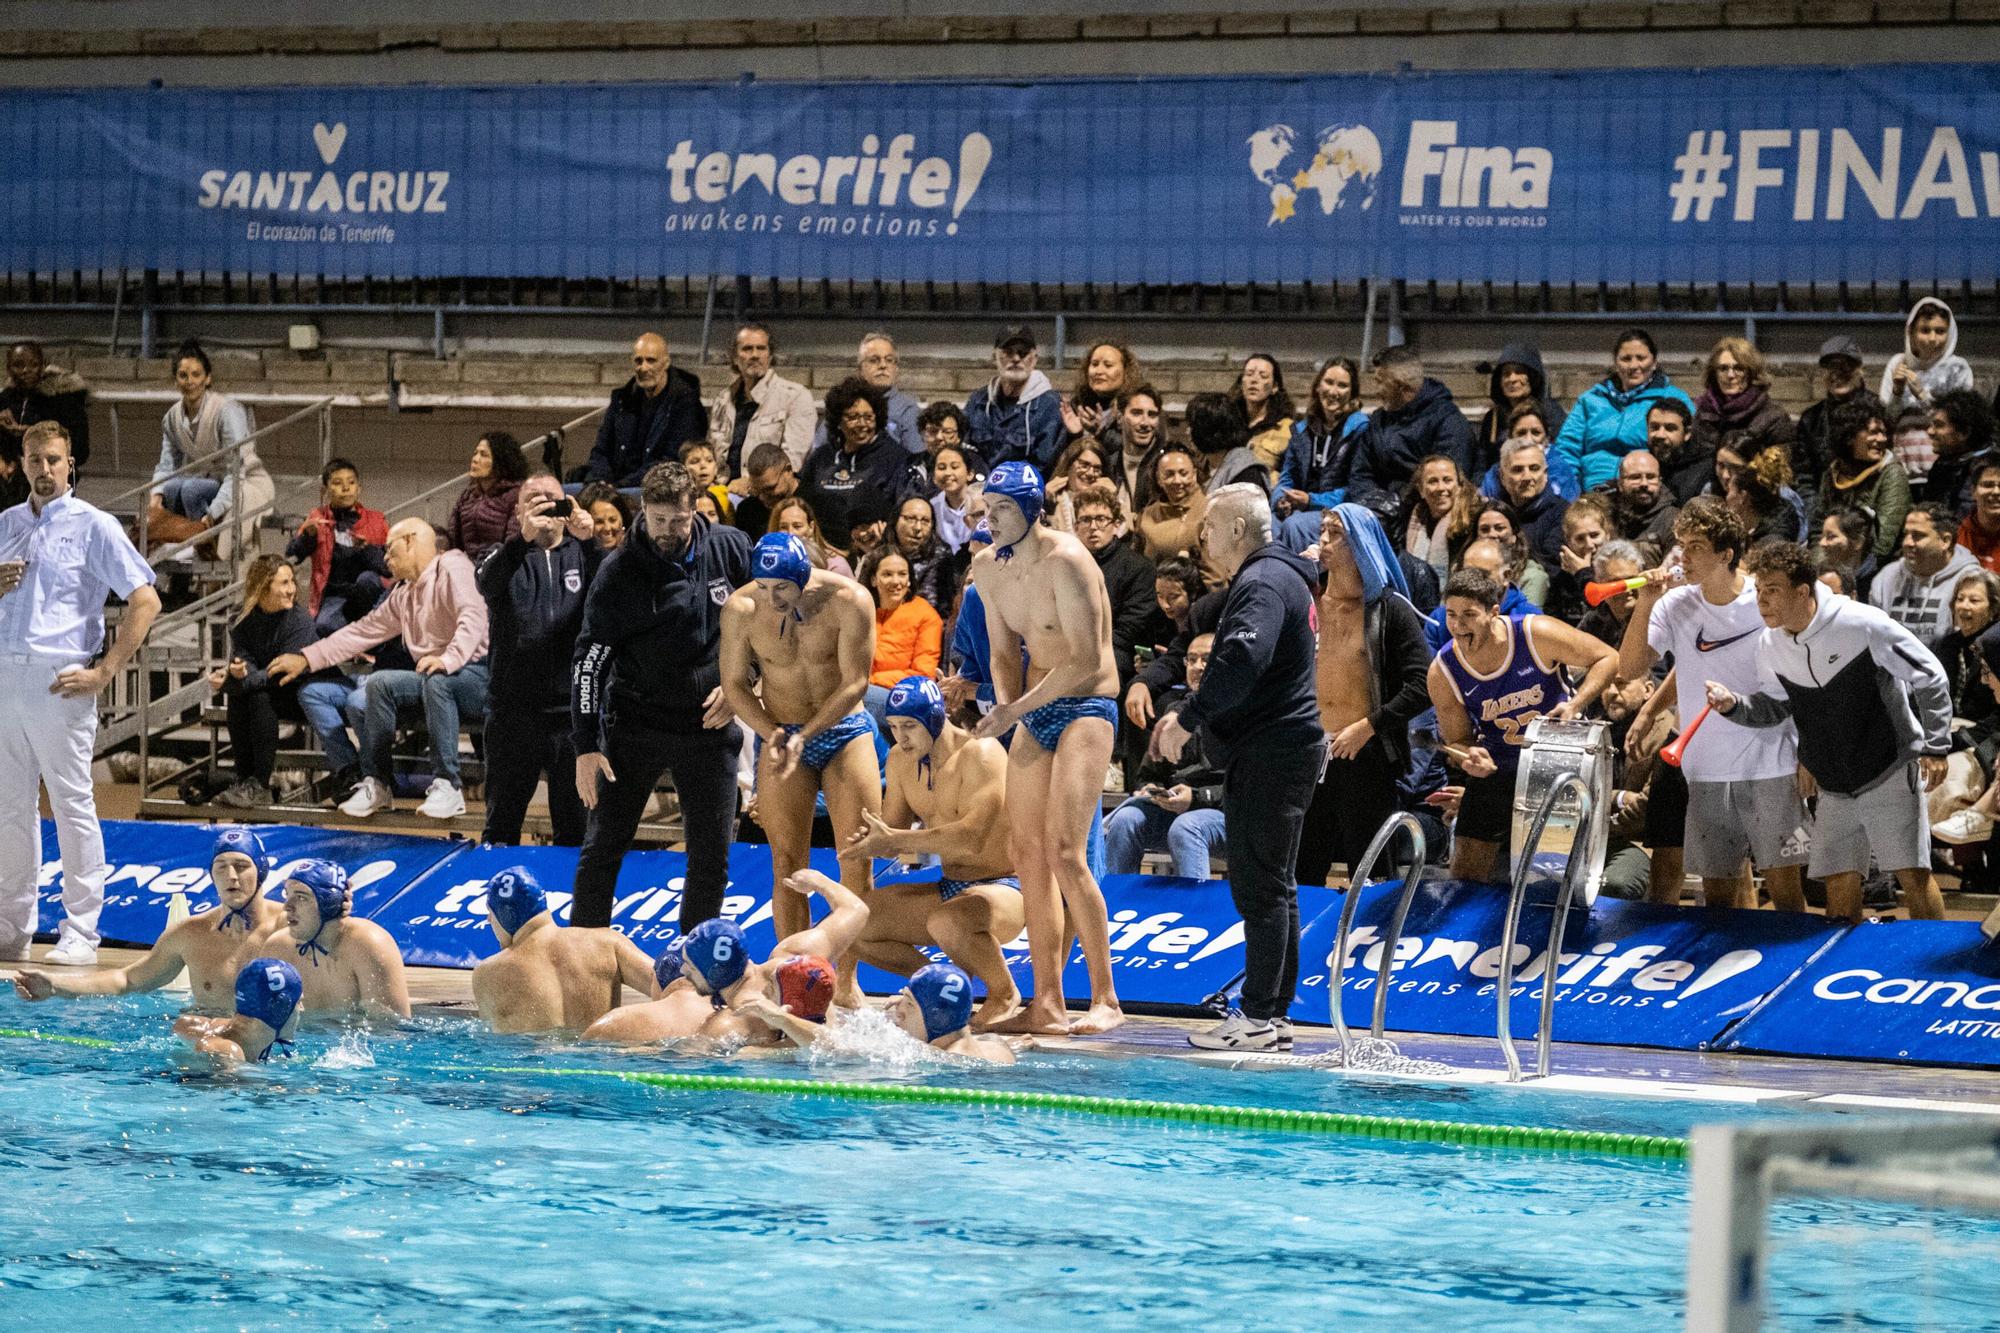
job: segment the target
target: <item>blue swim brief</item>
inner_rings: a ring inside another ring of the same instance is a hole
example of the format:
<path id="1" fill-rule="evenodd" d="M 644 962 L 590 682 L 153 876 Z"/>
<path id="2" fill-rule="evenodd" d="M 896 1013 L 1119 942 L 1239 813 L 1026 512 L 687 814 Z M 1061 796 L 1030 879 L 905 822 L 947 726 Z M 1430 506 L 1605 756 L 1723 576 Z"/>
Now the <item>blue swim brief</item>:
<path id="1" fill-rule="evenodd" d="M 874 730 L 866 713 L 857 712 L 849 715 L 805 743 L 801 761 L 815 772 L 823 772 L 827 765 L 851 742 L 862 737 L 873 738 Z M 788 724 L 784 729 L 788 735 L 798 732 L 802 728 Z"/>
<path id="2" fill-rule="evenodd" d="M 1055 700 L 1028 713 L 1020 720 L 1042 748 L 1053 753 L 1066 729 L 1075 722 L 1090 718 L 1100 718 L 1111 725 L 1115 735 L 1119 716 L 1117 704 L 1113 698 L 1098 696 L 1073 696 Z"/>
<path id="3" fill-rule="evenodd" d="M 963 879 L 941 878 L 938 883 L 938 893 L 941 902 L 950 902 L 968 889 L 978 885 L 990 884 L 1019 890 L 1021 886 L 1016 876 L 1005 876 L 974 879 Z"/>

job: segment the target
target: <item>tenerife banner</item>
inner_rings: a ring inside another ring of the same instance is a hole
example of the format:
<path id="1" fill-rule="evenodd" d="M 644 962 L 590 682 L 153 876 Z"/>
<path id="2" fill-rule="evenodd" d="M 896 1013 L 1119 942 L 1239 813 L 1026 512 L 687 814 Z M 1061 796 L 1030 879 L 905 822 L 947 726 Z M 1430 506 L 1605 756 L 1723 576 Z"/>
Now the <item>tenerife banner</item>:
<path id="1" fill-rule="evenodd" d="M 2000 64 L 1867 67 L 1518 72 L 1056 82 L 676 85 L 21 92 L 0 93 L 0 152 L 11 187 L 0 202 L 0 254 L 12 272 L 115 268 L 357 276 L 633 278 L 706 275 L 885 281 L 1272 283 L 1388 277 L 1504 283 L 1985 282 L 2000 277 Z"/>

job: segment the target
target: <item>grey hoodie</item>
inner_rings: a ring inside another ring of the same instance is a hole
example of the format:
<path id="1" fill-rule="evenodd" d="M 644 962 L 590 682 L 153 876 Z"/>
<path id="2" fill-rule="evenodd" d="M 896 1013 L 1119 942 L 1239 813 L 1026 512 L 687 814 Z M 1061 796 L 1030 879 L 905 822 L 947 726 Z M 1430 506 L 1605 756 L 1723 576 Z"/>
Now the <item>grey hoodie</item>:
<path id="1" fill-rule="evenodd" d="M 1939 394 L 1958 389 L 1973 388 L 1973 376 L 1969 364 L 1955 353 L 1959 328 L 1950 307 L 1936 297 L 1925 297 L 1915 303 L 1905 320 L 1905 350 L 1888 361 L 1881 384 L 1880 396 L 1889 414 L 1888 424 L 1893 428 L 1906 416 L 1924 416 Z M 1911 331 L 1919 316 L 1930 312 L 1942 312 L 1948 323 L 1947 341 L 1941 353 L 1929 363 L 1919 360 L 1911 348 Z M 1918 372 L 1917 383 L 1920 392 L 1897 392 L 1894 371 L 1903 364 Z"/>
<path id="2" fill-rule="evenodd" d="M 1882 610 L 1926 645 L 1932 649 L 1952 629 L 1951 604 L 1959 577 L 1981 567 L 1972 553 L 1962 546 L 1954 546 L 1951 556 L 1941 570 L 1927 579 L 1916 579 L 1902 558 L 1885 565 L 1877 574 L 1869 591 L 1869 603 Z"/>

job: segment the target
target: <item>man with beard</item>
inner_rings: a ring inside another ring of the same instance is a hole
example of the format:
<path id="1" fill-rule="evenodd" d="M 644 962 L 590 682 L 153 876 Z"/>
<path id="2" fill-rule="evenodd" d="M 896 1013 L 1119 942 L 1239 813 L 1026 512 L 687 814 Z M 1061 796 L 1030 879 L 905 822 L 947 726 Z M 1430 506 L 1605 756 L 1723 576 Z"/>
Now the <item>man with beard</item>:
<path id="1" fill-rule="evenodd" d="M 1625 454 L 1620 461 L 1618 475 L 1611 494 L 1613 519 L 1620 539 L 1645 544 L 1658 558 L 1672 546 L 1672 524 L 1679 511 L 1673 496 L 1664 487 L 1660 461 L 1650 450 L 1642 449 Z M 1676 419 L 1672 413 L 1660 412 L 1662 420 Z"/>

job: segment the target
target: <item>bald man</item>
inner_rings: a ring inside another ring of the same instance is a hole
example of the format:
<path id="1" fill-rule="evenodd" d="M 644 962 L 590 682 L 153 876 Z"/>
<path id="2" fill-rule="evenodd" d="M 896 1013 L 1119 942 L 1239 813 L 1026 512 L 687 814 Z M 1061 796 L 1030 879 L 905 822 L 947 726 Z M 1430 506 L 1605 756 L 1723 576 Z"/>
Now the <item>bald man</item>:
<path id="1" fill-rule="evenodd" d="M 458 751 L 460 718 L 485 714 L 488 683 L 488 613 L 470 561 L 461 551 L 439 551 L 435 532 L 427 520 L 412 517 L 399 521 L 390 530 L 384 559 L 398 583 L 367 616 L 298 652 L 279 655 L 266 668 L 283 685 L 305 672 L 322 670 L 400 636 L 416 665 L 415 671 L 377 670 L 366 679 L 360 725 L 362 781 L 340 810 L 360 820 L 393 806 L 389 749 L 400 709 L 421 707 L 429 730 L 434 779 L 418 812 L 440 820 L 464 814 Z"/>
<path id="2" fill-rule="evenodd" d="M 647 468 L 657 463 L 676 460 L 682 444 L 707 439 L 709 423 L 698 380 L 691 373 L 673 367 L 667 343 L 658 333 L 649 331 L 636 338 L 632 351 L 633 377 L 612 394 L 582 478 L 586 481 L 608 481 L 622 488 L 637 488 Z"/>

